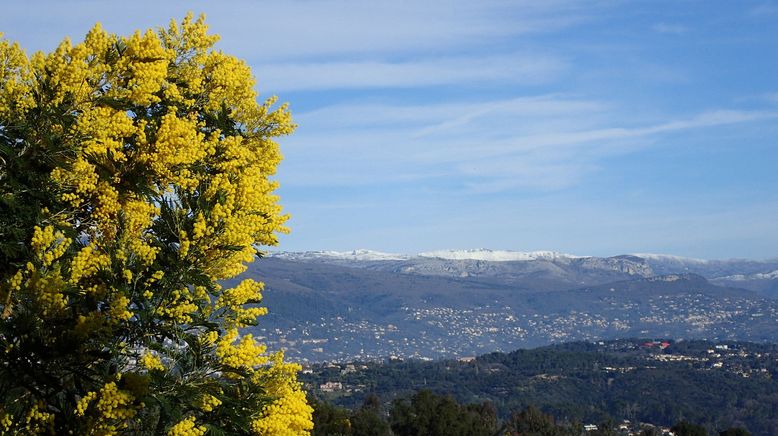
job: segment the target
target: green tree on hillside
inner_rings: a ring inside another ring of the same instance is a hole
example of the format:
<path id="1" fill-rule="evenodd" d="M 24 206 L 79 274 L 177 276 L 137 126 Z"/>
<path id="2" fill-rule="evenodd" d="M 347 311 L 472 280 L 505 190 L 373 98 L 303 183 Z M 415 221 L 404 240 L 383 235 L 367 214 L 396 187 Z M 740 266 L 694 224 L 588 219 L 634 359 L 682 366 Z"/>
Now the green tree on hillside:
<path id="1" fill-rule="evenodd" d="M 385 420 L 382 406 L 379 398 L 376 395 L 372 394 L 366 397 L 361 407 L 355 411 L 351 418 L 352 432 L 353 436 L 390 436 L 392 433 L 389 425 Z"/>
<path id="2" fill-rule="evenodd" d="M 508 426 L 511 434 L 524 435 L 547 436 L 557 435 L 558 431 L 557 427 L 552 416 L 546 414 L 533 406 L 529 406 L 523 410 L 513 413 L 509 421 Z"/>
<path id="3" fill-rule="evenodd" d="M 496 410 L 492 407 L 483 405 L 461 405 L 450 397 L 439 396 L 427 390 L 422 390 L 409 399 L 399 399 L 394 402 L 390 416 L 391 428 L 396 435 L 403 436 L 474 436 L 481 435 L 488 436 L 494 434 L 497 430 Z"/>
<path id="4" fill-rule="evenodd" d="M 676 436 L 708 436 L 707 430 L 702 426 L 685 421 L 681 421 L 670 427 Z"/>

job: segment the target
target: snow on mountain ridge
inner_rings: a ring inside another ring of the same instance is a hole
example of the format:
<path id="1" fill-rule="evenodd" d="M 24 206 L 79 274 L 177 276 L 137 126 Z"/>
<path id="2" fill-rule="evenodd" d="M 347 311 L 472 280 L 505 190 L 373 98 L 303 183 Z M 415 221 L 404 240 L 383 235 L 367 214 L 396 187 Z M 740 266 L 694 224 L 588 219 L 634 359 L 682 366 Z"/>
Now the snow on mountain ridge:
<path id="1" fill-rule="evenodd" d="M 389 253 L 363 249 L 348 251 L 333 251 L 329 250 L 296 252 L 271 252 L 268 256 L 291 260 L 314 260 L 318 259 L 337 260 L 370 261 L 407 260 L 415 258 L 435 258 L 449 260 L 477 260 L 499 262 L 512 261 L 554 260 L 564 258 L 572 259 L 585 257 L 551 251 L 543 251 L 523 252 L 507 250 L 474 249 L 460 250 L 438 250 L 420 253 L 412 255 Z"/>
<path id="2" fill-rule="evenodd" d="M 365 249 L 342 251 L 325 250 L 297 252 L 270 252 L 268 256 L 291 260 L 314 260 L 318 259 L 327 260 L 360 261 L 366 262 L 375 261 L 395 261 L 410 260 L 416 258 L 435 258 L 447 260 L 475 260 L 497 262 L 592 258 L 592 256 L 583 256 L 545 250 L 527 252 L 507 250 L 495 250 L 483 248 L 477 249 L 449 250 L 436 250 L 414 254 L 407 254 L 389 253 Z M 648 253 L 634 253 L 630 255 L 653 261 L 686 264 L 709 264 L 709 260 L 672 255 Z"/>
<path id="3" fill-rule="evenodd" d="M 477 260 L 498 262 L 511 261 L 555 260 L 561 258 L 579 258 L 587 256 L 579 256 L 551 251 L 544 251 L 522 252 L 506 250 L 473 249 L 467 250 L 441 250 L 419 253 L 419 257 L 437 258 L 451 260 Z"/>
<path id="4" fill-rule="evenodd" d="M 747 275 L 742 274 L 738 274 L 727 276 L 721 277 L 717 277 L 716 280 L 746 281 L 747 280 L 771 280 L 778 279 L 778 270 L 767 273 L 758 273 Z"/>
<path id="5" fill-rule="evenodd" d="M 329 250 L 321 251 L 289 252 L 279 252 L 271 253 L 270 256 L 284 259 L 295 260 L 310 260 L 323 258 L 336 260 L 369 261 L 396 260 L 407 260 L 410 256 L 400 254 L 388 253 L 364 249 L 359 249 L 348 251 L 333 251 Z"/>
<path id="6" fill-rule="evenodd" d="M 694 258 L 672 255 L 665 254 L 643 253 L 632 253 L 633 256 L 639 257 L 648 260 L 663 261 L 667 261 L 697 263 L 707 263 L 710 261 L 703 259 Z"/>

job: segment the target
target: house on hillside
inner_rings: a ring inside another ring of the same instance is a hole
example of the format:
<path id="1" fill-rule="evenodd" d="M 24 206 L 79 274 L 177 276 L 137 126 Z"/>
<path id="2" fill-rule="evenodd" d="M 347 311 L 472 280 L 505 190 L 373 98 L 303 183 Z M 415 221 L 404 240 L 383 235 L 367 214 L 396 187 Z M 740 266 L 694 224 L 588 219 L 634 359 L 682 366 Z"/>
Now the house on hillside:
<path id="1" fill-rule="evenodd" d="M 343 389 L 342 383 L 340 382 L 327 382 L 325 383 L 320 385 L 320 390 L 323 392 L 331 392 L 338 391 Z"/>

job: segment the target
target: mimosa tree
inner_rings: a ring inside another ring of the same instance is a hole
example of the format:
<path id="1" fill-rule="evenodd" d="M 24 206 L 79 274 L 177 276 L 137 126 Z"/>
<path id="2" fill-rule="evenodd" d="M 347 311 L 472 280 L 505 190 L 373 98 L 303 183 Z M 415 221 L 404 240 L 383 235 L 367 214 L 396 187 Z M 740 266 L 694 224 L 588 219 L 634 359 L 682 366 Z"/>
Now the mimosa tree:
<path id="1" fill-rule="evenodd" d="M 286 231 L 272 176 L 281 158 L 275 137 L 291 133 L 295 127 L 285 104 L 275 107 L 273 98 L 259 105 L 251 72 L 246 63 L 213 48 L 218 36 L 207 34 L 203 18 L 194 21 L 190 15 L 180 23 L 123 37 L 110 34 L 97 25 L 76 46 L 66 39 L 52 53 L 27 55 L 19 46 L 0 39 L 0 429 L 9 434 L 304 434 L 311 429 L 311 410 L 295 377 L 300 366 L 284 362 L 281 352 L 270 352 L 241 328 L 254 324 L 267 310 L 260 306 L 262 284 L 248 279 L 229 289 L 219 284 L 242 273 L 261 247 L 277 244 L 276 233 Z"/>

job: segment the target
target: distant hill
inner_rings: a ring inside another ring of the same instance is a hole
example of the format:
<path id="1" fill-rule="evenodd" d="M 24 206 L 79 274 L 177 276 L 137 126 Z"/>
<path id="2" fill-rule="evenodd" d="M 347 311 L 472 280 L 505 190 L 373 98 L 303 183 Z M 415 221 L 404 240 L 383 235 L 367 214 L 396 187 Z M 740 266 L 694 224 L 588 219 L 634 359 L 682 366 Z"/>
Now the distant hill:
<path id="1" fill-rule="evenodd" d="M 537 288 L 569 288 L 583 285 L 600 284 L 621 279 L 688 273 L 700 275 L 715 283 L 752 290 L 772 298 L 778 297 L 778 259 L 760 261 L 739 259 L 723 260 L 707 260 L 657 254 L 636 254 L 607 257 L 581 256 L 548 251 L 523 252 L 500 250 L 478 249 L 474 250 L 443 250 L 411 255 L 384 253 L 368 250 L 357 250 L 346 252 L 325 251 L 313 252 L 281 252 L 270 254 L 274 258 L 422 275 L 434 275 L 456 277 L 476 277 L 487 280 L 492 279 Z"/>
<path id="2" fill-rule="evenodd" d="M 315 365 L 307 369 L 302 377 L 308 390 L 317 397 L 351 408 L 358 407 L 367 395 L 374 394 L 387 403 L 426 388 L 440 395 L 451 395 L 461 402 L 474 403 L 489 401 L 495 405 L 500 416 L 507 417 L 512 412 L 534 405 L 563 422 L 599 423 L 610 420 L 617 423 L 628 420 L 634 423 L 645 422 L 666 426 L 684 420 L 705 425 L 712 435 L 732 426 L 746 427 L 753 435 L 778 435 L 778 380 L 778 345 L 740 342 L 681 341 L 645 339 L 625 339 L 615 341 L 566 343 L 553 346 L 502 353 L 493 353 L 469 359 L 428 362 L 414 361 L 361 362 Z"/>
<path id="3" fill-rule="evenodd" d="M 407 256 L 363 251 L 347 252 L 278 253 L 252 264 L 246 275 L 266 282 L 265 303 L 271 311 L 253 331 L 270 343 L 287 349 L 290 356 L 305 361 L 341 361 L 357 359 L 379 359 L 390 355 L 428 359 L 478 354 L 576 340 L 610 339 L 631 336 L 650 336 L 765 341 L 778 340 L 778 302 L 755 291 L 727 285 L 736 281 L 710 280 L 700 273 L 732 273 L 739 261 L 728 267 L 719 265 L 705 270 L 697 260 L 628 255 L 603 258 L 574 256 L 548 252 L 523 253 L 476 250 Z M 754 274 L 757 262 L 745 263 L 744 274 Z M 778 265 L 763 261 L 760 268 L 769 272 Z M 675 264 L 679 270 L 669 272 Z"/>

